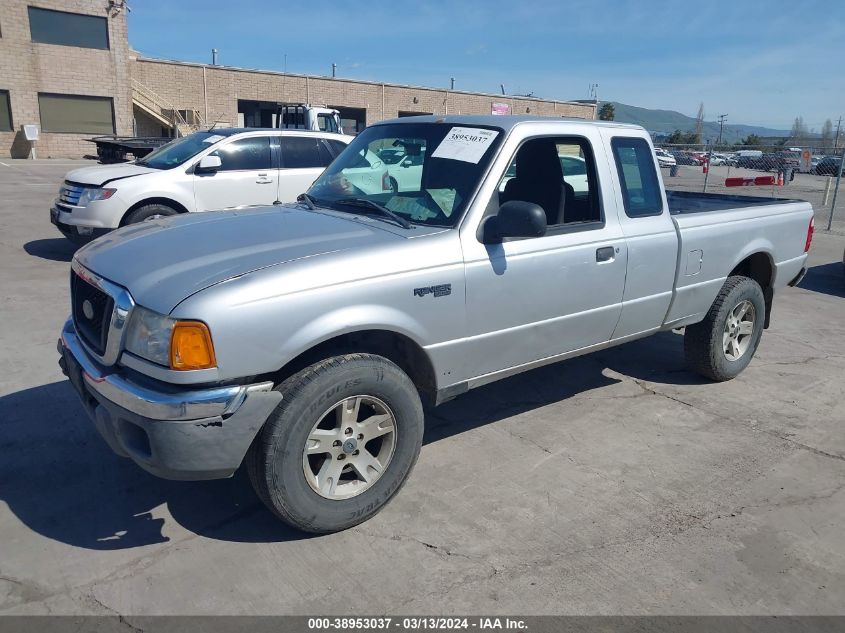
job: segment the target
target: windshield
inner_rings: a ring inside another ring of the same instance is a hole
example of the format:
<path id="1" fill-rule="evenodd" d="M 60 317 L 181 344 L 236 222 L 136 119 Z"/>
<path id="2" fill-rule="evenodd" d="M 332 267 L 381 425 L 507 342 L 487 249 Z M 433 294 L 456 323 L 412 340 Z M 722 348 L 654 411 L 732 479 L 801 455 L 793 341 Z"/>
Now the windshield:
<path id="1" fill-rule="evenodd" d="M 158 148 L 137 162 L 137 164 L 157 169 L 168 169 L 178 166 L 225 137 L 211 132 L 198 132 L 182 138 L 176 139 Z"/>
<path id="2" fill-rule="evenodd" d="M 499 128 L 433 123 L 398 123 L 370 127 L 361 132 L 314 183 L 307 193 L 315 202 L 329 207 L 344 208 L 344 199 L 355 198 L 377 203 L 415 224 L 452 227 L 456 225 L 504 135 Z M 395 152 L 402 158 L 392 163 L 384 159 Z"/>

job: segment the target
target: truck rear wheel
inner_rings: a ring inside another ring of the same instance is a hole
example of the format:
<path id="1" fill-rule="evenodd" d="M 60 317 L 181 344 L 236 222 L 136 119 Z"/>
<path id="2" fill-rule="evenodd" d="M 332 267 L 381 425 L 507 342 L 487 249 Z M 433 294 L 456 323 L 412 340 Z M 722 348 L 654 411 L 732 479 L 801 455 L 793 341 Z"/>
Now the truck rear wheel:
<path id="1" fill-rule="evenodd" d="M 258 434 L 246 459 L 249 476 L 259 498 L 283 521 L 305 532 L 326 533 L 346 529 L 366 520 L 381 510 L 399 490 L 412 470 L 420 451 L 424 426 L 422 406 L 418 392 L 409 377 L 395 364 L 383 357 L 366 354 L 350 354 L 326 359 L 306 368 L 284 381 L 278 388 L 283 394 L 283 400 Z"/>
<path id="2" fill-rule="evenodd" d="M 756 350 L 762 335 L 765 316 L 765 303 L 762 289 L 755 280 L 741 276 L 732 276 L 727 279 L 705 318 L 700 322 L 685 328 L 684 345 L 686 360 L 690 369 L 714 381 L 725 381 L 734 378 L 748 365 Z"/>

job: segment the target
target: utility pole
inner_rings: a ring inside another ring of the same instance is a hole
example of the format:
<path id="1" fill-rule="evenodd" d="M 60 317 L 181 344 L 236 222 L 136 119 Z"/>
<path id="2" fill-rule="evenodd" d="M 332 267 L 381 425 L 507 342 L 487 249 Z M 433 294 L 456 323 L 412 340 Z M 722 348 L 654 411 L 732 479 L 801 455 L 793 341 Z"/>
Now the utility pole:
<path id="1" fill-rule="evenodd" d="M 718 138 L 717 145 L 720 145 L 722 141 L 723 129 L 724 123 L 728 116 L 727 114 L 722 114 L 718 116 L 720 125 L 720 129 Z"/>
<path id="2" fill-rule="evenodd" d="M 840 135 L 840 131 L 842 120 L 842 116 L 840 116 L 837 122 L 837 126 L 836 131 L 834 143 L 834 149 L 838 148 L 838 144 Z"/>
<path id="3" fill-rule="evenodd" d="M 332 63 L 332 77 L 335 78 L 336 76 L 337 65 L 336 63 Z"/>
<path id="4" fill-rule="evenodd" d="M 455 78 L 453 77 L 450 78 L 451 82 L 451 90 L 454 90 L 455 88 Z"/>

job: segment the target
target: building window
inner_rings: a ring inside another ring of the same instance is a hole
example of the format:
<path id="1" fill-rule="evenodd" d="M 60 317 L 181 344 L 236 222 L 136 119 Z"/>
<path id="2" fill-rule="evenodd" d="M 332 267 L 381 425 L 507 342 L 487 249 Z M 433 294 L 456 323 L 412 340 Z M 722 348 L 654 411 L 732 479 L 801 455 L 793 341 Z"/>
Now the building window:
<path id="1" fill-rule="evenodd" d="M 50 10 L 29 6 L 28 10 L 31 38 L 33 42 L 97 49 L 109 49 L 108 23 L 106 18 L 102 17 Z"/>
<path id="2" fill-rule="evenodd" d="M 0 131 L 9 131 L 13 130 L 11 111 L 9 91 L 4 90 L 0 90 Z"/>
<path id="3" fill-rule="evenodd" d="M 115 128 L 114 123 L 113 100 L 109 97 L 96 97 L 73 95 L 49 94 L 39 93 L 38 98 L 42 131 L 57 133 L 85 133 L 114 134 Z"/>

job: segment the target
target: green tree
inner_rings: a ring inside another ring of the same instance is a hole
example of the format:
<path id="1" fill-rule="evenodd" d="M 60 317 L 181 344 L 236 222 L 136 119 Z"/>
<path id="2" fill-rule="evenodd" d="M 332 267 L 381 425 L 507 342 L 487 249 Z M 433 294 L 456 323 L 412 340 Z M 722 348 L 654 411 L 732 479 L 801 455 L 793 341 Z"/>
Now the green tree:
<path id="1" fill-rule="evenodd" d="M 698 144 L 700 141 L 698 135 L 694 132 L 684 132 L 676 128 L 666 139 L 666 143 L 679 145 L 682 144 Z"/>
<path id="2" fill-rule="evenodd" d="M 615 117 L 615 108 L 612 103 L 605 102 L 599 110 L 599 120 L 608 121 L 613 121 Z"/>
<path id="3" fill-rule="evenodd" d="M 758 135 L 752 133 L 740 141 L 739 145 L 760 145 L 762 141 Z"/>

